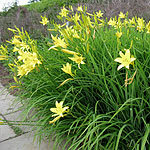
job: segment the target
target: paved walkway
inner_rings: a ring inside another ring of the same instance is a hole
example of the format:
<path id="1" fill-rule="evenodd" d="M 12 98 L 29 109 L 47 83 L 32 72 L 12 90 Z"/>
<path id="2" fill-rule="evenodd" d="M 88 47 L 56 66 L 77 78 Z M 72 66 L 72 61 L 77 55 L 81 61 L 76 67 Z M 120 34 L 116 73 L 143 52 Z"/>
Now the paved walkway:
<path id="1" fill-rule="evenodd" d="M 53 140 L 49 145 L 47 141 L 43 141 L 39 147 L 35 140 L 33 143 L 34 137 L 34 133 L 30 131 L 30 129 L 29 127 L 9 125 L 9 123 L 6 125 L 0 125 L 0 150 L 53 150 Z M 15 106 L 12 105 L 13 100 L 15 97 L 9 94 L 7 90 L 0 84 L 0 118 L 6 120 L 13 120 L 11 121 L 19 120 L 19 117 L 18 117 L 20 113 L 19 111 L 16 112 Z"/>

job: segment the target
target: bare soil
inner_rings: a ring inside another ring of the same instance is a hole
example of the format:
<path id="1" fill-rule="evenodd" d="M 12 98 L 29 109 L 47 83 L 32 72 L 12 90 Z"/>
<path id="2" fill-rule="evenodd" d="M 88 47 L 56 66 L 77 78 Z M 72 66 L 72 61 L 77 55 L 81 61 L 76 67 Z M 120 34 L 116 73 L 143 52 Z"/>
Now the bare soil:
<path id="1" fill-rule="evenodd" d="M 7 68 L 2 65 L 4 64 L 0 63 L 0 83 L 5 87 L 9 89 L 10 93 L 10 94 L 15 95 L 15 94 L 17 91 L 17 89 L 11 89 L 10 91 L 9 87 L 12 85 L 10 84 L 15 82 L 13 78 L 10 74 Z"/>
<path id="2" fill-rule="evenodd" d="M 10 82 L 11 83 L 15 81 L 10 77 L 10 74 L 6 67 L 2 66 L 4 65 L 0 63 L 0 81 L 3 86 L 8 86 Z"/>

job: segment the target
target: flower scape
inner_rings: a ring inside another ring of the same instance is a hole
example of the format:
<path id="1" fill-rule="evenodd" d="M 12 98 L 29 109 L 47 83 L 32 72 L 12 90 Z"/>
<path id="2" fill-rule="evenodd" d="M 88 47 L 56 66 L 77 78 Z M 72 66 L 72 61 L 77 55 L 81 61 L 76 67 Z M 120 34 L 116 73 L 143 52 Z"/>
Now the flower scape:
<path id="1" fill-rule="evenodd" d="M 18 100 L 22 105 L 24 116 L 30 115 L 29 119 L 31 124 L 34 122 L 34 128 L 38 134 L 36 136 L 40 139 L 48 138 L 55 133 L 55 138 L 57 145 L 54 149 L 56 149 L 64 138 L 66 142 L 62 149 L 68 148 L 68 150 L 123 150 L 140 150 L 149 149 L 150 141 L 150 57 L 150 22 L 147 23 L 143 18 L 135 17 L 129 18 L 127 13 L 120 12 L 115 18 L 104 18 L 101 10 L 97 12 L 89 13 L 85 6 L 80 6 L 74 10 L 72 6 L 66 7 L 64 6 L 58 15 L 59 23 L 53 23 L 45 16 L 41 18 L 40 24 L 47 28 L 48 36 L 38 40 L 31 39 L 27 31 L 17 28 L 9 29 L 14 35 L 10 41 L 7 41 L 9 46 L 5 45 L 1 45 L 0 50 L 0 61 L 9 66 L 13 74 L 15 81 L 12 86 L 19 89 Z"/>

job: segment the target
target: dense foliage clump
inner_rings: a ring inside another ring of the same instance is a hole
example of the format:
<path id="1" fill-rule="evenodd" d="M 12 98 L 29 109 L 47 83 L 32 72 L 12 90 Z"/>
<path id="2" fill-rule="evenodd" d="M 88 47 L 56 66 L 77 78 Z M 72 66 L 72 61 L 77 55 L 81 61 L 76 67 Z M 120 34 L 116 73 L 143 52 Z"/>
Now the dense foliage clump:
<path id="1" fill-rule="evenodd" d="M 131 149 L 136 150 L 140 149 L 143 150 L 149 148 L 150 134 L 150 93 L 149 89 L 150 85 L 149 79 L 150 65 L 150 48 L 150 22 L 146 22 L 143 18 L 135 17 L 129 18 L 127 14 L 120 12 L 118 16 L 108 19 L 103 18 L 104 12 L 100 11 L 93 13 L 89 13 L 86 7 L 79 6 L 75 11 L 71 5 L 68 9 L 63 7 L 57 17 L 62 23 L 55 23 L 51 26 L 46 16 L 42 16 L 41 24 L 48 28 L 48 37 L 42 40 L 37 42 L 31 38 L 26 31 L 17 28 L 8 30 L 13 31 L 14 37 L 8 42 L 13 45 L 13 49 L 8 49 L 4 46 L 1 46 L 0 56 L 0 60 L 6 61 L 11 68 L 16 82 L 12 87 L 20 89 L 20 97 L 19 101 L 24 109 L 25 116 L 30 115 L 30 123 L 36 125 L 34 126 L 40 139 L 47 137 L 48 138 L 55 132 L 56 141 L 59 145 L 65 136 L 66 142 L 63 148 L 67 147 L 71 150 L 79 149 L 92 150 L 103 150 L 107 149 L 112 150 L 124 150 Z"/>

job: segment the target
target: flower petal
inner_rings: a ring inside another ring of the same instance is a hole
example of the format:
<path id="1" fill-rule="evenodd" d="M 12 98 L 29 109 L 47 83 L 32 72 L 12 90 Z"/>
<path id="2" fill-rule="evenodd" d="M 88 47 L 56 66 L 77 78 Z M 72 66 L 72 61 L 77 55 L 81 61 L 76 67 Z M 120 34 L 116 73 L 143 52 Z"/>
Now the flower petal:
<path id="1" fill-rule="evenodd" d="M 59 103 L 61 107 L 61 109 L 63 105 L 63 101 L 62 101 Z"/>
<path id="2" fill-rule="evenodd" d="M 63 112 L 65 112 L 69 107 L 68 106 L 63 108 Z"/>
<path id="3" fill-rule="evenodd" d="M 121 50 L 119 53 L 119 55 L 122 57 L 126 56 L 122 53 L 122 52 Z"/>
<path id="4" fill-rule="evenodd" d="M 118 66 L 117 70 L 119 70 L 123 67 L 125 66 L 121 64 L 121 65 Z"/>
<path id="5" fill-rule="evenodd" d="M 51 116 L 53 117 L 58 116 L 58 114 L 54 114 L 54 115 Z"/>
<path id="6" fill-rule="evenodd" d="M 82 60 L 81 63 L 81 64 L 85 64 Z"/>
<path id="7" fill-rule="evenodd" d="M 127 65 L 126 68 L 129 69 L 129 65 Z"/>
<path id="8" fill-rule="evenodd" d="M 57 113 L 57 108 L 50 108 L 50 111 L 54 112 L 52 113 Z"/>
<path id="9" fill-rule="evenodd" d="M 132 58 L 132 56 L 130 62 L 134 62 L 132 61 L 136 60 L 136 58 Z"/>
<path id="10" fill-rule="evenodd" d="M 60 116 L 59 116 L 55 118 L 51 121 L 49 121 L 49 124 L 53 123 L 62 117 Z"/>
<path id="11" fill-rule="evenodd" d="M 57 108 L 59 104 L 57 100 L 55 104 L 56 105 L 56 109 Z"/>
<path id="12" fill-rule="evenodd" d="M 126 58 L 129 59 L 130 59 L 130 51 L 131 50 L 127 49 L 125 55 Z"/>
<path id="13" fill-rule="evenodd" d="M 122 59 L 123 58 L 116 58 L 114 61 L 121 63 L 123 62 Z"/>

